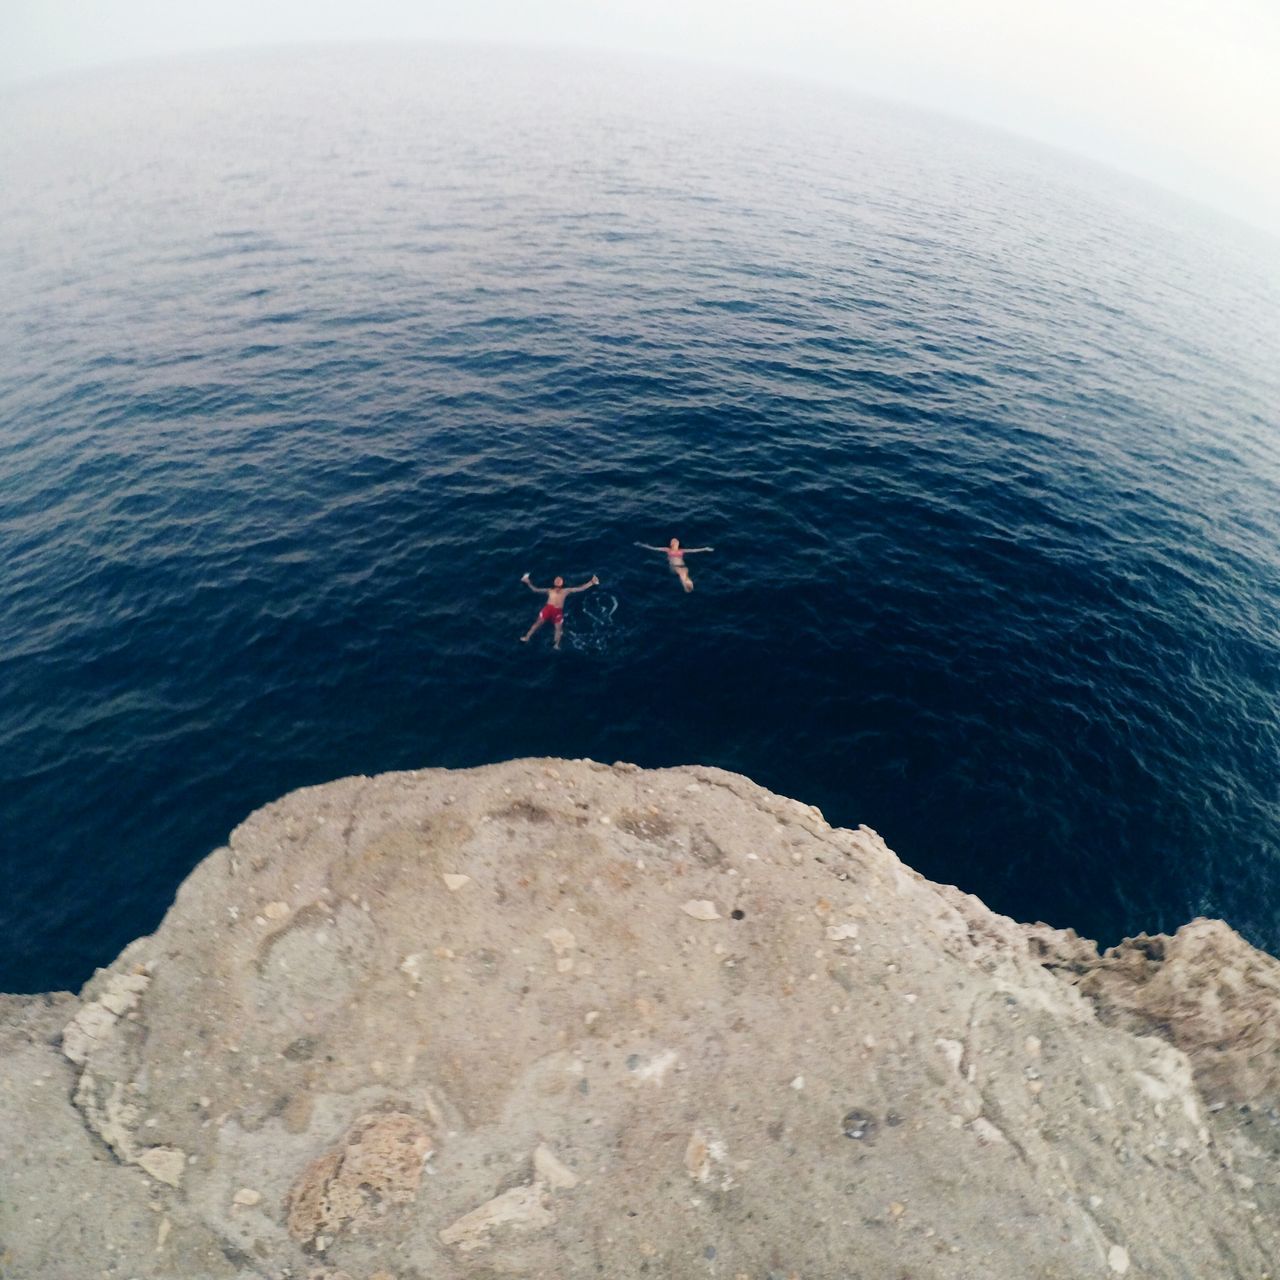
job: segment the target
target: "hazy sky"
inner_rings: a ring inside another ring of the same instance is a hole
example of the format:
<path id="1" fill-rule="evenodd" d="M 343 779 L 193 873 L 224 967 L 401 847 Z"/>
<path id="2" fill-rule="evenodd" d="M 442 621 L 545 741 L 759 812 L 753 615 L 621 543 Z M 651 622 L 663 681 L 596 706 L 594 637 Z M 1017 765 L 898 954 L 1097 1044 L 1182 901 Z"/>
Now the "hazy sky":
<path id="1" fill-rule="evenodd" d="M 313 41 L 460 39 L 597 47 L 712 60 L 806 76 L 975 118 L 1080 151 L 1204 200 L 1280 233 L 1280 0 L 416 0 L 0 0 L 0 84 L 123 59 L 233 46 Z"/>

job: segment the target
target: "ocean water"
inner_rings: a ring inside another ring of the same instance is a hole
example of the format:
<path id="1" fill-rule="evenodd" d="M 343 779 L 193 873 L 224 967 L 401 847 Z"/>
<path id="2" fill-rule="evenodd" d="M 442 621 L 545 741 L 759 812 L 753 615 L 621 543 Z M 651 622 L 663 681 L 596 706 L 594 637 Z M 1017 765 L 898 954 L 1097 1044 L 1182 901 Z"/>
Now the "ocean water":
<path id="1" fill-rule="evenodd" d="M 183 876 L 252 809 L 292 788 L 350 774 L 541 755 L 720 765 L 820 807 L 833 823 L 873 825 L 910 864 L 1018 918 L 1071 926 L 1106 943 L 1210 913 L 1280 952 L 1280 244 L 1083 161 L 1002 135 L 813 87 L 682 66 L 440 48 L 285 52 L 136 67 L 9 91 L 0 110 L 0 991 L 74 987 L 159 920 Z M 602 580 L 570 601 L 563 650 L 518 640 L 539 606 L 519 577 Z M 687 596 L 648 544 L 674 537 L 715 550 L 689 559 L 697 590 Z"/>

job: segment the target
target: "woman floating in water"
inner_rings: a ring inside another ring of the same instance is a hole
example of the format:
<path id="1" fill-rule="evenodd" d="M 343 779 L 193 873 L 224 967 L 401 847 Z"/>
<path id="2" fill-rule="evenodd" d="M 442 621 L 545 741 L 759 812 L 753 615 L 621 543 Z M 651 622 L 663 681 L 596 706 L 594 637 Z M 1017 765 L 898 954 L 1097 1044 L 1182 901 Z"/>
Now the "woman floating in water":
<path id="1" fill-rule="evenodd" d="M 635 543 L 641 548 L 666 554 L 669 566 L 679 578 L 685 591 L 690 593 L 693 589 L 693 583 L 684 560 L 684 555 L 712 551 L 713 547 L 691 548 L 681 548 L 678 538 L 672 538 L 667 547 L 655 547 L 647 544 Z"/>

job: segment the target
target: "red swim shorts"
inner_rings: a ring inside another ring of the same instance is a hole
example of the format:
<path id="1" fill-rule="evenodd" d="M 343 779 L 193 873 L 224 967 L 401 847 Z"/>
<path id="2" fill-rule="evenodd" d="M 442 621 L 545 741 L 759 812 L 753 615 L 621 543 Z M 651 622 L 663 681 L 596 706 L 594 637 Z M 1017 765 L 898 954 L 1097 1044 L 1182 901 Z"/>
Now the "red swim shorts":
<path id="1" fill-rule="evenodd" d="M 547 621 L 557 624 L 561 623 L 563 619 L 563 608 L 548 603 L 542 609 L 539 616 L 543 621 Z"/>

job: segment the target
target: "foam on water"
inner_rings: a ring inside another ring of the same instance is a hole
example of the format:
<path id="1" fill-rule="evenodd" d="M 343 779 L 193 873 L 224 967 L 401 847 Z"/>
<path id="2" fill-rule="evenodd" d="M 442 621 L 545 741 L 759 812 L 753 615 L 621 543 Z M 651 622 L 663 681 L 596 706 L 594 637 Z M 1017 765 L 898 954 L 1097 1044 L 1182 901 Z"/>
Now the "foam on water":
<path id="1" fill-rule="evenodd" d="M 27 89 L 0 100 L 0 550 L 6 577 L 0 601 L 0 990 L 73 986 L 157 921 L 183 875 L 252 809 L 290 788 L 352 773 L 543 754 L 726 766 L 823 808 L 831 821 L 874 825 L 910 863 L 1016 916 L 1069 924 L 1104 940 L 1213 913 L 1280 951 L 1280 432 L 1280 270 L 1275 243 L 1066 157 L 945 122 L 806 89 L 673 68 L 451 51 L 313 51 L 186 63 Z M 603 584 L 568 601 L 564 651 L 518 641 L 539 603 L 517 580 L 523 571 Z M 694 560 L 689 596 L 652 551 L 672 536 L 717 550 Z"/>

